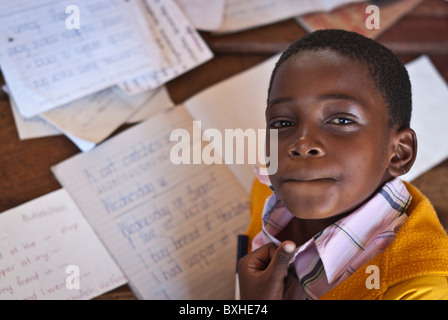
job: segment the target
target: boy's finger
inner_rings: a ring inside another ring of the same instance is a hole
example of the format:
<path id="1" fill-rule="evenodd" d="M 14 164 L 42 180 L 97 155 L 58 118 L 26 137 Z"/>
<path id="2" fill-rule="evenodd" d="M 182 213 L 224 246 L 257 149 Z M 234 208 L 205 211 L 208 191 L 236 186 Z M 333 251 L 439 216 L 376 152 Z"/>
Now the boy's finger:
<path id="1" fill-rule="evenodd" d="M 273 256 L 268 269 L 271 269 L 272 274 L 271 276 L 275 279 L 283 279 L 287 275 L 287 271 L 289 263 L 293 257 L 296 249 L 295 243 L 291 241 L 285 241 L 278 247 Z"/>
<path id="2" fill-rule="evenodd" d="M 245 256 L 241 258 L 238 264 L 238 269 L 242 272 L 248 269 L 255 271 L 264 271 L 269 265 L 272 258 L 275 254 L 277 247 L 274 243 L 270 243 L 266 245 L 259 248 Z"/>

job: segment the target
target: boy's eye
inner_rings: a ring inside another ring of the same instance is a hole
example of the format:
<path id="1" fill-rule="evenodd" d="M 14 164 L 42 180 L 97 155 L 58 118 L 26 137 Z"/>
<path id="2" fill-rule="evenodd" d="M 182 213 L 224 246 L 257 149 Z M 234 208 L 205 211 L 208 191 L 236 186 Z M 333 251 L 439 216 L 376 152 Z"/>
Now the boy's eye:
<path id="1" fill-rule="evenodd" d="M 330 121 L 329 123 L 333 124 L 342 125 L 346 125 L 353 124 L 356 122 L 352 120 L 347 118 L 339 117 Z"/>
<path id="2" fill-rule="evenodd" d="M 281 128 L 293 126 L 295 124 L 291 121 L 283 120 L 279 120 L 281 121 L 277 121 L 271 124 L 271 128 L 281 129 L 279 128 Z"/>

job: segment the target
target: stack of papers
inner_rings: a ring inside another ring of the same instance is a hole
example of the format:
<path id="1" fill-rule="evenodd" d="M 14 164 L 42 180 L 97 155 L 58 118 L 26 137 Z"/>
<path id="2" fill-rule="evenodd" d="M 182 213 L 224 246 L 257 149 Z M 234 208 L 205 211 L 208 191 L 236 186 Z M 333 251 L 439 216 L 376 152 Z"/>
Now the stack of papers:
<path id="1" fill-rule="evenodd" d="M 74 6 L 68 1 L 18 0 L 11 3 L 1 2 L 0 7 L 0 36 L 4 44 L 0 49 L 0 63 L 18 126 L 23 127 L 29 124 L 50 128 L 44 135 L 62 132 L 72 139 L 83 151 L 89 150 L 109 136 L 112 132 L 139 112 L 149 114 L 141 108 L 160 110 L 173 105 L 163 84 L 212 58 L 213 54 L 174 0 L 163 1 L 149 0 L 128 1 L 80 0 Z M 18 134 L 25 138 L 29 133 Z"/>

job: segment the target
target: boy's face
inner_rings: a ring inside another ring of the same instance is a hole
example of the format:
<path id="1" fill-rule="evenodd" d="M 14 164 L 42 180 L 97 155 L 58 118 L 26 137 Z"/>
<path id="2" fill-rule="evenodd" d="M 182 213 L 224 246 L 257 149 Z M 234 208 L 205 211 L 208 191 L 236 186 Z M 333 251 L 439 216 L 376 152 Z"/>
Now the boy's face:
<path id="1" fill-rule="evenodd" d="M 278 129 L 278 171 L 270 177 L 271 183 L 288 210 L 297 217 L 307 219 L 321 219 L 349 212 L 359 206 L 375 193 L 379 187 L 391 178 L 387 170 L 389 162 L 394 153 L 392 139 L 393 128 L 389 128 L 389 114 L 385 101 L 369 76 L 368 68 L 360 63 L 328 50 L 304 51 L 284 62 L 277 71 L 271 89 L 266 113 L 267 129 Z M 267 152 L 270 153 L 269 130 L 267 130 Z"/>

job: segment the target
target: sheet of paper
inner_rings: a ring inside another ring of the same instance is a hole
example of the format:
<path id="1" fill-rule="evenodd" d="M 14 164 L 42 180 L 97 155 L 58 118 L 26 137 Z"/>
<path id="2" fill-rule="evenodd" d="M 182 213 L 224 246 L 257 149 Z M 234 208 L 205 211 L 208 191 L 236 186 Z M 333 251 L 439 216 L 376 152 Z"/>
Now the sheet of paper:
<path id="1" fill-rule="evenodd" d="M 15 107 L 14 101 L 10 99 L 17 130 L 20 140 L 64 134 L 82 151 L 89 151 L 106 138 L 123 123 L 133 123 L 142 121 L 174 106 L 165 85 L 153 90 L 130 96 L 117 87 L 113 87 L 102 92 L 80 99 L 75 102 L 28 119 L 21 116 Z M 48 116 L 48 121 L 43 118 Z"/>
<path id="2" fill-rule="evenodd" d="M 155 92 L 148 91 L 134 96 L 129 96 L 122 93 L 120 88 L 113 86 L 70 103 L 43 113 L 40 116 L 67 135 L 88 142 L 86 147 L 82 144 L 77 144 L 83 151 L 87 151 L 105 139 L 124 123 L 136 112 L 151 99 Z"/>
<path id="3" fill-rule="evenodd" d="M 225 0 L 215 0 L 211 1 L 207 0 L 176 0 L 177 3 L 181 8 L 185 14 L 197 29 L 207 31 L 212 31 L 217 29 L 221 26 L 223 18 Z"/>
<path id="4" fill-rule="evenodd" d="M 275 55 L 264 62 L 248 70 L 227 79 L 211 87 L 206 89 L 184 102 L 185 106 L 195 120 L 201 121 L 202 129 L 215 128 L 224 133 L 226 129 L 235 129 L 239 128 L 243 130 L 252 129 L 257 130 L 266 130 L 265 117 L 265 110 L 266 106 L 269 81 L 271 74 L 279 55 Z M 228 164 L 228 166 L 234 173 L 247 192 L 250 192 L 254 177 L 252 168 L 255 166 L 248 161 L 243 164 Z M 244 150 L 239 151 L 248 153 L 247 143 Z"/>
<path id="5" fill-rule="evenodd" d="M 71 194 L 88 220 L 120 266 L 137 296 L 144 299 L 232 299 L 234 294 L 234 276 L 236 260 L 236 244 L 237 234 L 244 232 L 249 222 L 249 197 L 225 165 L 174 165 L 170 160 L 170 150 L 174 143 L 169 138 L 173 129 L 182 128 L 192 130 L 192 118 L 182 106 L 178 106 L 131 128 L 105 142 L 90 152 L 77 155 L 53 167 L 53 171 L 58 180 Z"/>
<path id="6" fill-rule="evenodd" d="M 0 214 L 0 300 L 28 299 L 33 300 L 91 299 L 126 283 L 126 279 L 97 237 L 70 196 L 64 189 L 60 189 Z"/>
<path id="7" fill-rule="evenodd" d="M 65 136 L 71 140 L 81 151 L 86 152 L 87 152 L 93 149 L 96 145 L 96 144 L 79 138 L 70 134 L 66 132 L 64 132 Z"/>
<path id="8" fill-rule="evenodd" d="M 38 115 L 30 118 L 24 118 L 18 111 L 14 101 L 10 97 L 10 103 L 18 134 L 20 140 L 23 140 L 35 138 L 58 135 L 63 133 Z"/>
<path id="9" fill-rule="evenodd" d="M 74 11 L 66 12 L 66 8 L 74 3 L 67 0 L 54 1 L 38 0 L 31 1 L 23 0 L 0 2 L 0 38 L 2 42 L 0 49 L 0 64 L 7 84 L 21 114 L 25 117 L 30 117 L 45 111 L 70 102 L 121 82 L 130 79 L 143 70 L 149 72 L 163 68 L 163 58 L 137 3 L 133 1 L 103 0 L 80 0 L 75 3 L 79 14 L 79 29 L 74 28 L 70 29 Z"/>
<path id="10" fill-rule="evenodd" d="M 155 88 L 196 67 L 212 58 L 213 54 L 194 27 L 184 15 L 182 11 L 173 0 L 166 0 L 162 1 L 152 0 L 143 0 L 138 2 L 149 26 L 165 58 L 171 66 L 156 72 L 142 72 L 133 78 L 120 84 L 121 88 L 130 94 L 133 94 Z"/>
<path id="11" fill-rule="evenodd" d="M 221 33 L 235 32 L 247 29 L 269 24 L 300 15 L 312 12 L 329 11 L 334 8 L 350 2 L 365 1 L 363 0 L 304 0 L 300 1 L 282 0 L 226 0 L 224 8 L 224 17 L 221 27 L 215 31 Z"/>
<path id="12" fill-rule="evenodd" d="M 418 148 L 416 161 L 410 171 L 402 177 L 404 180 L 411 181 L 438 164 L 448 158 L 448 137 L 446 125 L 448 118 L 448 86 L 444 79 L 432 63 L 428 56 L 424 55 L 406 65 L 410 78 L 412 86 L 412 93 L 413 109 L 411 121 L 411 126 L 417 134 Z"/>
<path id="13" fill-rule="evenodd" d="M 166 86 L 161 86 L 153 90 L 154 92 L 153 96 L 151 97 L 149 101 L 144 102 L 143 106 L 138 109 L 131 117 L 131 118 L 127 120 L 127 123 L 131 123 L 140 122 L 148 119 L 162 112 L 174 107 L 174 102 L 172 101 L 167 89 Z M 145 93 L 137 95 L 140 96 Z"/>

